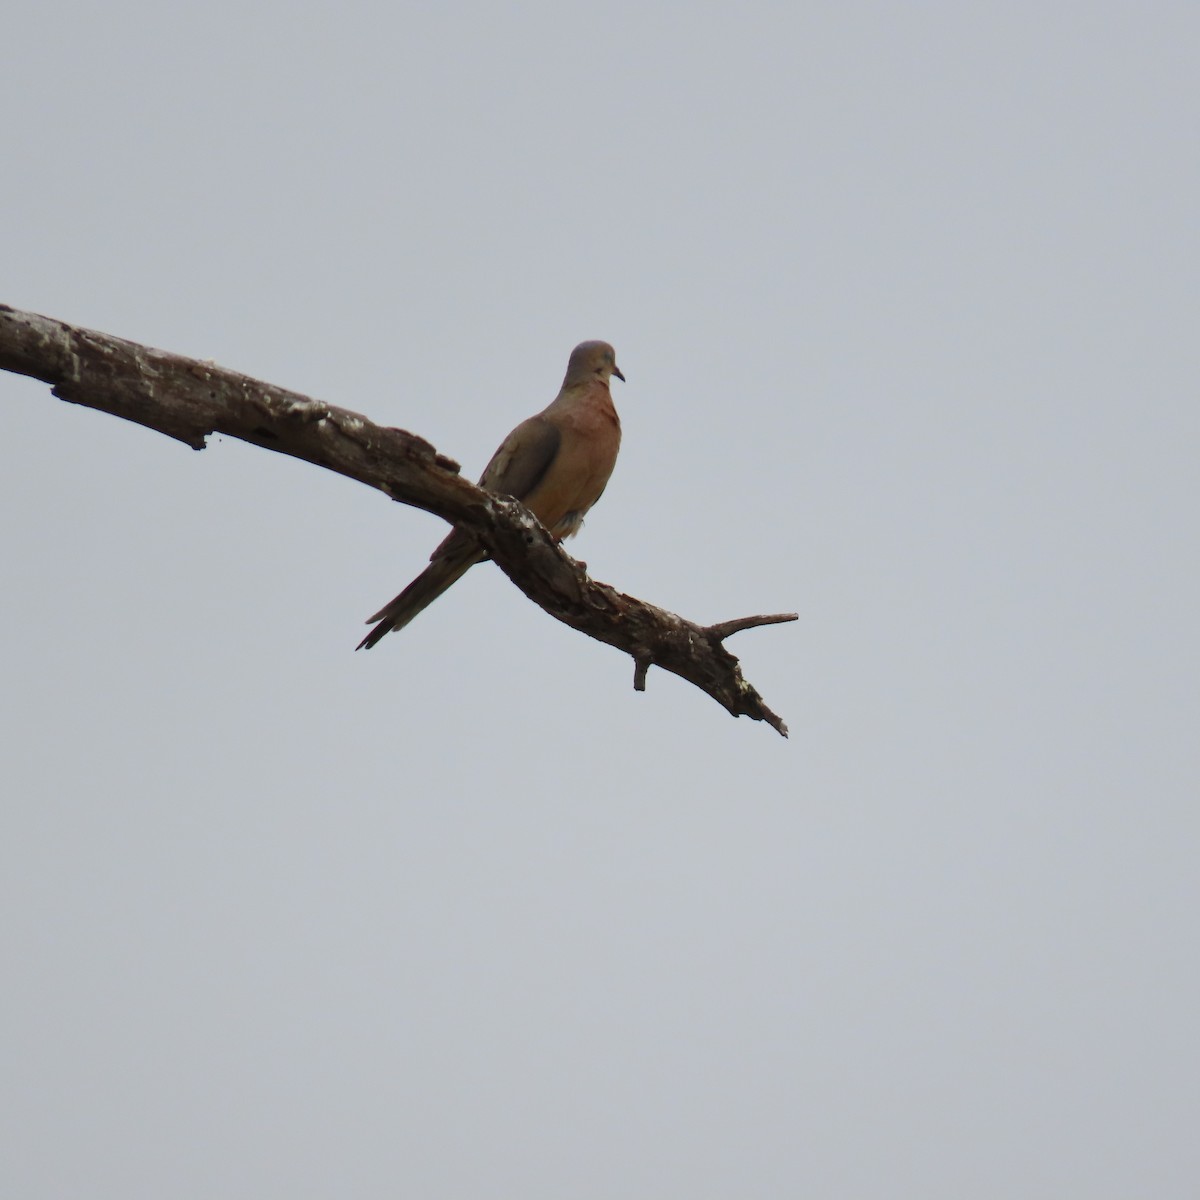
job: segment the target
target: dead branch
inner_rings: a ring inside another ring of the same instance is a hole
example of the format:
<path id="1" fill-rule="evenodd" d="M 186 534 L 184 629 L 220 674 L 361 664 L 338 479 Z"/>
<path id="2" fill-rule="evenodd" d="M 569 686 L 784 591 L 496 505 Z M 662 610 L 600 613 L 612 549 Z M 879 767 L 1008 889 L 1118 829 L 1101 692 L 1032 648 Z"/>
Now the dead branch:
<path id="1" fill-rule="evenodd" d="M 644 690 L 649 666 L 659 666 L 693 683 L 733 714 L 765 721 L 786 738 L 787 727 L 743 677 L 738 660 L 723 647 L 724 639 L 743 629 L 797 619 L 795 614 L 750 616 L 702 626 L 589 578 L 584 565 L 565 552 L 521 503 L 484 492 L 461 477 L 458 465 L 418 436 L 396 428 L 380 427 L 361 415 L 218 367 L 0 304 L 0 367 L 51 384 L 54 396 L 144 425 L 200 450 L 211 433 L 220 433 L 305 460 L 379 489 L 396 501 L 428 511 L 471 531 L 505 573 L 532 600 L 566 625 L 630 654 L 635 664 L 635 689 Z"/>

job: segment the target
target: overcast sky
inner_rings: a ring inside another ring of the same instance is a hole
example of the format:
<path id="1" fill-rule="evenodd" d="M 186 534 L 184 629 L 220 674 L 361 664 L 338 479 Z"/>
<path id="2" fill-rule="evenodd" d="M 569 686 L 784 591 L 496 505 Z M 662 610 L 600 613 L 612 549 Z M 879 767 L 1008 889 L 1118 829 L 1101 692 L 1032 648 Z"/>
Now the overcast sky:
<path id="1" fill-rule="evenodd" d="M 1200 9 L 1190 4 L 204 4 L 113 3 L 14 6 L 4 19 L 0 301 L 237 369 L 425 435 L 475 477 L 505 432 L 553 398 L 575 342 L 610 339 L 629 382 L 613 385 L 626 439 L 611 485 L 572 548 L 598 578 L 699 621 L 794 609 L 800 621 L 735 637 L 747 676 L 791 726 L 788 742 L 658 671 L 636 695 L 630 660 L 553 622 L 486 564 L 374 652 L 353 654 L 366 618 L 419 570 L 446 527 L 346 479 L 219 437 L 202 453 L 1 375 L 0 926 L 0 1192 L 23 1200 L 310 1197 L 572 1200 L 815 1196 L 824 1200 L 1193 1197 L 1199 1172 L 1200 571 L 1197 560 L 1200 340 Z"/>

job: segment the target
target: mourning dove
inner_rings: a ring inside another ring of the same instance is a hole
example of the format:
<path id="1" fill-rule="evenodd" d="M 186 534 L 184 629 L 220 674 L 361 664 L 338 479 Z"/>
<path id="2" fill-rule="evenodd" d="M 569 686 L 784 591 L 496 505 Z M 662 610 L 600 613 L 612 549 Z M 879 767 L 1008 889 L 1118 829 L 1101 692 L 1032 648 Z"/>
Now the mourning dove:
<path id="1" fill-rule="evenodd" d="M 479 484 L 484 490 L 520 499 L 558 540 L 575 535 L 586 513 L 599 500 L 614 467 L 620 444 L 620 423 L 610 395 L 609 377 L 626 378 L 616 365 L 614 347 L 602 341 L 585 341 L 573 349 L 561 389 L 549 407 L 518 425 L 501 444 L 482 474 Z M 430 565 L 367 623 L 378 623 L 356 648 L 372 647 L 390 631 L 401 629 L 487 554 L 470 535 L 456 528 L 433 552 Z"/>

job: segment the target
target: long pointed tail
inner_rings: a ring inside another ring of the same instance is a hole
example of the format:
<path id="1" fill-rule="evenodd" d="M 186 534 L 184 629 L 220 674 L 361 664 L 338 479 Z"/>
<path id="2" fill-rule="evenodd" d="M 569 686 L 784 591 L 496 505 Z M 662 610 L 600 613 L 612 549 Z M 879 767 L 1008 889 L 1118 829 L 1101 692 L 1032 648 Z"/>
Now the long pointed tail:
<path id="1" fill-rule="evenodd" d="M 367 623 L 379 622 L 355 649 L 372 648 L 388 633 L 402 628 L 462 577 L 471 566 L 482 560 L 485 554 L 475 545 L 468 546 L 438 557 L 397 596 L 378 612 L 369 618 Z"/>

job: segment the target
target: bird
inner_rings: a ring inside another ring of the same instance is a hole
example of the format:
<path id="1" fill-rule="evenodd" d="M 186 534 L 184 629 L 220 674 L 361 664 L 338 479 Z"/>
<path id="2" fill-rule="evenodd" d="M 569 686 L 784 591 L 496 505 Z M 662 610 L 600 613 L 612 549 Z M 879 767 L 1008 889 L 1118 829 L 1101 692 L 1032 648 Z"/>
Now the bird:
<path id="1" fill-rule="evenodd" d="M 577 534 L 585 516 L 604 491 L 614 467 L 621 440 L 620 422 L 610 394 L 610 376 L 625 381 L 610 343 L 594 340 L 582 342 L 572 350 L 561 388 L 553 401 L 542 411 L 522 422 L 507 436 L 491 458 L 478 483 L 483 490 L 521 500 L 558 541 Z M 355 649 L 372 648 L 388 633 L 402 629 L 466 573 L 469 568 L 487 557 L 486 552 L 471 535 L 456 527 L 432 553 L 430 565 L 398 595 L 366 621 L 374 627 Z"/>

